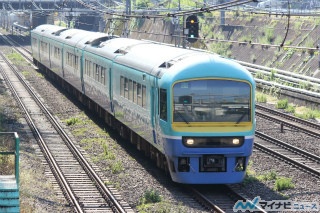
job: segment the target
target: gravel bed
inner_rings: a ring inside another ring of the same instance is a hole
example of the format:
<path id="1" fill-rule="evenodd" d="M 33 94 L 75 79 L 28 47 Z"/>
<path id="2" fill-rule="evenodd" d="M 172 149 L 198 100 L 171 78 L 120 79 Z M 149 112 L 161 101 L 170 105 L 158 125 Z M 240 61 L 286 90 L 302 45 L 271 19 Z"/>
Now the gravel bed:
<path id="1" fill-rule="evenodd" d="M 297 168 L 257 150 L 254 150 L 249 168 L 255 177 L 273 172 L 275 173 L 277 177 L 282 177 L 291 178 L 294 185 L 294 188 L 278 192 L 274 190 L 275 180 L 259 181 L 261 182 L 255 181 L 242 184 L 242 188 L 244 193 L 253 198 L 259 195 L 263 200 L 276 200 L 287 199 L 302 202 L 319 202 L 320 192 L 320 179 L 313 176 L 307 173 L 299 171 Z M 304 133 L 285 127 L 283 133 L 281 133 L 280 124 L 278 125 L 268 120 L 257 117 L 257 130 L 295 146 L 299 147 L 311 153 L 318 155 L 320 154 L 320 149 L 319 140 Z M 273 104 L 265 104 L 271 108 L 275 108 Z"/>
<path id="2" fill-rule="evenodd" d="M 136 210 L 140 202 L 146 191 L 151 190 L 157 191 L 162 198 L 164 202 L 145 207 L 145 212 L 196 212 L 206 212 L 180 189 L 180 185 L 172 183 L 168 177 L 161 171 L 155 168 L 153 163 L 149 163 L 144 156 L 136 151 L 105 126 L 92 122 L 92 116 L 83 109 L 76 106 L 74 102 L 64 95 L 41 75 L 35 72 L 31 68 L 25 76 L 31 83 L 45 101 L 52 111 L 65 125 L 65 129 L 71 133 L 87 154 L 89 161 L 97 165 L 106 178 L 106 182 L 111 183 L 117 188 L 124 199 Z M 274 180 L 266 181 L 247 181 L 241 185 L 242 192 L 250 198 L 253 198 L 259 195 L 263 200 L 273 200 L 288 199 L 298 201 L 318 201 L 320 196 L 319 179 L 315 178 L 308 174 L 299 171 L 295 168 L 283 162 L 268 156 L 260 151 L 255 150 L 251 159 L 249 171 L 254 177 L 273 171 L 279 176 L 290 177 L 295 186 L 294 188 L 278 192 L 274 190 Z M 32 205 L 33 212 L 65 212 L 64 202 L 58 198 L 55 191 L 52 186 L 47 194 L 42 193 L 48 189 L 42 185 L 47 185 L 49 180 L 44 175 L 44 170 L 39 164 L 39 158 L 42 156 L 33 156 L 32 160 L 28 161 L 28 154 L 22 154 L 21 172 L 25 170 L 30 171 L 30 175 L 37 177 L 41 177 L 38 184 L 32 184 L 29 189 L 37 188 L 34 193 L 39 193 L 36 195 L 30 196 L 33 200 L 34 205 Z M 258 129 L 271 134 L 275 137 L 286 138 L 285 141 L 291 141 L 291 139 L 295 139 L 293 143 L 299 144 L 307 149 L 314 150 L 319 154 L 319 144 L 317 149 L 313 146 L 317 141 L 309 142 L 304 134 L 298 132 L 286 130 L 285 133 L 280 133 L 280 128 L 275 127 L 267 122 L 257 119 L 257 125 Z M 25 138 L 22 143 L 24 147 L 22 152 L 28 153 L 37 149 L 34 141 L 29 138 Z M 79 121 L 74 125 L 67 126 L 66 119 L 75 118 Z M 23 203 L 28 197 L 27 193 L 21 197 Z M 8 48 L 1 51 L 12 51 Z M 23 65 L 22 70 L 28 69 Z M 17 114 L 19 110 L 15 109 Z"/>
<path id="3" fill-rule="evenodd" d="M 282 133 L 281 130 L 280 124 L 276 124 L 271 121 L 263 119 L 259 117 L 257 117 L 257 130 L 264 133 L 268 135 L 272 135 L 276 138 L 285 142 L 289 144 L 308 151 L 309 152 L 319 156 L 320 154 L 320 150 L 319 139 L 311 136 L 298 130 L 292 129 L 288 127 L 284 127 L 284 131 Z"/>

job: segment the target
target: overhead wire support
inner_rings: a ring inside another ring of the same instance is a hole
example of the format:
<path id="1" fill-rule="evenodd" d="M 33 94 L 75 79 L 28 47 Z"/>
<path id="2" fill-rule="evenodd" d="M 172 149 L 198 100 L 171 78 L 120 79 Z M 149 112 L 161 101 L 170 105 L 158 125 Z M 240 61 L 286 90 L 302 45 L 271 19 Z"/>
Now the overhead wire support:
<path id="1" fill-rule="evenodd" d="M 229 7 L 237 6 L 248 3 L 257 1 L 255 0 L 235 0 L 231 2 L 228 2 L 220 4 L 207 7 L 202 7 L 197 9 L 191 10 L 180 11 L 161 15 L 145 15 L 145 13 L 152 12 L 154 11 L 149 10 L 145 10 L 143 11 L 144 15 L 130 14 L 125 14 L 125 10 L 120 13 L 116 12 L 112 12 L 99 9 L 88 4 L 81 0 L 75 0 L 82 5 L 91 9 L 105 14 L 123 17 L 130 18 L 149 18 L 147 19 L 154 18 L 177 17 L 178 16 L 189 15 L 201 13 L 206 12 L 208 13 L 212 11 L 218 10 L 225 9 Z M 132 11 L 133 14 L 137 11 Z"/>
<path id="2" fill-rule="evenodd" d="M 288 34 L 290 23 L 290 2 L 291 1 L 287 0 L 288 2 L 288 19 L 286 33 L 284 39 L 280 45 L 280 47 L 283 47 Z"/>

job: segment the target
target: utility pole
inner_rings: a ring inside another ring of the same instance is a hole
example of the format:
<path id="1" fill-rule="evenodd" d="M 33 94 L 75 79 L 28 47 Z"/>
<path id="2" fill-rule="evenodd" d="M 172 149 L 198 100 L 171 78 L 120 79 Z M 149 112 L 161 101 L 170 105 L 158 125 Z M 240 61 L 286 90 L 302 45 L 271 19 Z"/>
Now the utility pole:
<path id="1" fill-rule="evenodd" d="M 128 30 L 129 32 L 128 27 L 128 22 L 130 19 L 129 20 L 126 16 L 123 21 L 124 23 L 124 29 L 122 35 L 123 33 L 123 36 L 127 38 L 129 33 Z M 131 15 L 131 0 L 126 0 L 126 15 Z"/>

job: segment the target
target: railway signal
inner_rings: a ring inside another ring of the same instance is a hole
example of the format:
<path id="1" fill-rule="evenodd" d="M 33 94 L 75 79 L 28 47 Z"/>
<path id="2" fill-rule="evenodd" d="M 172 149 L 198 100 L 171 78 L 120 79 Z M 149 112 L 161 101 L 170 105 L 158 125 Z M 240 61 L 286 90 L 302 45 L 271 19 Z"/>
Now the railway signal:
<path id="1" fill-rule="evenodd" d="M 192 43 L 196 42 L 199 36 L 199 24 L 198 19 L 196 15 L 191 15 L 186 18 L 186 29 L 188 30 L 187 36 L 188 34 L 187 40 L 191 43 Z"/>

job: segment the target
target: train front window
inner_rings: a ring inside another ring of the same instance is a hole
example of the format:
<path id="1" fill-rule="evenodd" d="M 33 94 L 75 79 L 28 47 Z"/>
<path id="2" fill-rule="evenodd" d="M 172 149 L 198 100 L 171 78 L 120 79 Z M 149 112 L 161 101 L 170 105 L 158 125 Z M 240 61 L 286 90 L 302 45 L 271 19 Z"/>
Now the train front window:
<path id="1" fill-rule="evenodd" d="M 247 83 L 238 81 L 214 79 L 207 79 L 205 80 L 195 80 L 176 83 L 173 87 L 173 94 L 174 98 L 173 109 L 173 122 L 183 122 L 187 123 L 192 122 L 235 122 L 233 123 L 247 122 L 251 121 L 251 86 Z"/>

